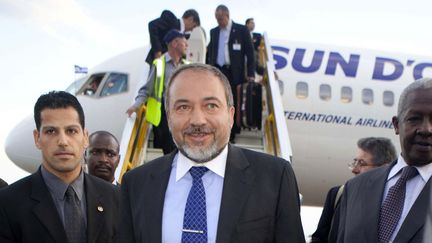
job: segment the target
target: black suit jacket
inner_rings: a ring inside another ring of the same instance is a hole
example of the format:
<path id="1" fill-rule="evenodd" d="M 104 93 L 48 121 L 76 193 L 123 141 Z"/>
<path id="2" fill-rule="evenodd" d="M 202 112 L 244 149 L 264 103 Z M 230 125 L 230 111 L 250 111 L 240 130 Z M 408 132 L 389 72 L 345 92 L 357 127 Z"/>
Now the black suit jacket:
<path id="1" fill-rule="evenodd" d="M 395 162 L 390 165 L 383 166 L 357 176 L 346 183 L 341 200 L 340 209 L 340 217 L 338 238 L 338 242 L 356 243 L 373 242 L 378 242 L 378 230 L 379 214 L 385 186 L 388 175 Z M 430 180 L 429 180 L 414 203 L 395 238 L 394 243 L 421 242 L 424 234 L 426 217 L 430 202 Z"/>
<path id="2" fill-rule="evenodd" d="M 329 239 L 330 232 L 333 219 L 338 221 L 339 217 L 334 217 L 336 209 L 335 210 L 336 197 L 339 190 L 341 186 L 337 186 L 330 189 L 327 195 L 326 199 L 320 219 L 316 231 L 312 235 L 312 243 L 317 243 L 336 242 L 336 237 Z M 336 225 L 339 223 L 335 221 Z M 338 204 L 338 206 L 340 202 L 340 198 Z"/>
<path id="3" fill-rule="evenodd" d="M 299 200 L 296 179 L 289 163 L 281 159 L 264 154 L 238 148 L 231 145 L 229 147 L 226 167 L 216 240 L 217 243 L 240 242 L 304 242 L 304 238 L 299 211 Z M 120 237 L 122 243 L 139 242 L 157 243 L 162 241 L 162 217 L 165 193 L 171 171 L 171 167 L 175 152 L 165 156 L 157 159 L 129 172 L 123 177 L 122 186 L 122 201 Z"/>
<path id="4" fill-rule="evenodd" d="M 249 77 L 254 77 L 255 73 L 255 60 L 254 51 L 251 38 L 250 33 L 247 28 L 243 25 L 237 24 L 233 22 L 229 38 L 228 47 L 229 51 L 230 63 L 230 69 L 232 76 L 231 84 L 236 85 L 244 82 L 246 75 Z M 220 27 L 215 27 L 210 32 L 210 40 L 209 44 L 207 48 L 208 54 L 207 58 L 207 63 L 213 66 L 217 66 L 217 57 L 218 51 L 219 39 Z M 240 50 L 234 50 L 234 44 L 240 44 L 241 46 Z M 247 74 L 245 71 L 245 58 L 247 58 Z"/>
<path id="5" fill-rule="evenodd" d="M 0 191 L 0 242 L 5 243 L 19 242 L 26 243 L 49 243 L 53 242 L 62 243 L 66 243 L 67 239 L 65 231 L 53 200 L 43 179 L 39 168 L 37 172 L 14 183 Z M 87 238 L 89 243 L 105 243 L 116 242 L 117 238 L 117 232 L 119 205 L 120 196 L 118 187 L 115 186 L 91 175 L 85 174 L 84 180 L 87 206 Z"/>
<path id="6" fill-rule="evenodd" d="M 159 52 L 165 53 L 167 50 L 167 46 L 163 39 L 166 34 L 169 30 L 174 29 L 180 30 L 180 21 L 172 12 L 168 10 L 164 10 L 159 18 L 153 20 L 149 22 L 148 27 L 150 38 L 151 48 L 146 58 L 146 62 L 151 65 L 154 59 L 154 53 Z"/>
<path id="7" fill-rule="evenodd" d="M 253 32 L 255 33 L 252 33 L 252 40 L 255 51 L 258 51 L 258 48 L 260 44 L 262 36 L 261 34 L 257 33 Z"/>

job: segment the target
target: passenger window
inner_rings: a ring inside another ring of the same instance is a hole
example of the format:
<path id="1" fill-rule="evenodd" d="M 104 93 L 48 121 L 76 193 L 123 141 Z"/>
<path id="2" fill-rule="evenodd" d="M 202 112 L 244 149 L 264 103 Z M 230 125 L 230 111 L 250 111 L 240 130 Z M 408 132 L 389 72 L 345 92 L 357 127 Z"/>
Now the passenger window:
<path id="1" fill-rule="evenodd" d="M 352 96 L 353 96 L 351 87 L 343 86 L 341 90 L 341 101 L 344 103 L 350 103 L 352 100 Z"/>
<path id="2" fill-rule="evenodd" d="M 326 84 L 322 84 L 321 86 L 320 84 L 320 98 L 323 100 L 327 101 L 331 99 L 331 89 L 330 85 Z"/>
<path id="3" fill-rule="evenodd" d="M 296 85 L 296 94 L 297 98 L 302 99 L 306 99 L 308 96 L 308 84 L 305 82 L 298 82 Z"/>
<path id="4" fill-rule="evenodd" d="M 128 77 L 126 74 L 116 73 L 111 73 L 106 81 L 101 93 L 101 96 L 107 96 L 120 93 L 125 92 L 127 91 L 128 83 Z"/>
<path id="5" fill-rule="evenodd" d="M 386 106 L 393 106 L 394 102 L 394 93 L 391 91 L 384 91 L 383 96 L 383 104 Z"/>
<path id="6" fill-rule="evenodd" d="M 364 104 L 371 105 L 373 104 L 373 93 L 372 89 L 366 88 L 362 90 L 362 100 Z"/>

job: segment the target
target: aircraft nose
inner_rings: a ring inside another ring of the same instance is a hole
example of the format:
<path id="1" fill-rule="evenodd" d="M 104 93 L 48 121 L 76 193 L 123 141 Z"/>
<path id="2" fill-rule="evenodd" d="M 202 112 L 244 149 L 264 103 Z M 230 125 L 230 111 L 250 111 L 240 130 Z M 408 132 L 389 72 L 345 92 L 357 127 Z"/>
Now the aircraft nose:
<path id="1" fill-rule="evenodd" d="M 41 153 L 36 147 L 33 139 L 34 121 L 32 116 L 28 116 L 15 126 L 9 133 L 6 139 L 5 144 L 5 151 L 10 160 L 19 167 L 26 171 L 31 173 L 36 171 L 41 161 Z"/>

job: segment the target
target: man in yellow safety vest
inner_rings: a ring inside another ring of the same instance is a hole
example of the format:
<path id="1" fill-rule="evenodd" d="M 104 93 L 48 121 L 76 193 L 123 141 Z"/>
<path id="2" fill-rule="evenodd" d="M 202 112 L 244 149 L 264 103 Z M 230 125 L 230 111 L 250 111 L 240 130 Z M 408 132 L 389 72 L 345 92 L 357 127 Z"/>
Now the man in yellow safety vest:
<path id="1" fill-rule="evenodd" d="M 147 121 L 153 124 L 154 140 L 155 147 L 161 147 L 164 154 L 170 153 L 172 151 L 176 148 L 169 130 L 165 113 L 163 98 L 163 94 L 171 75 L 179 65 L 187 62 L 182 58 L 186 55 L 187 45 L 187 41 L 183 33 L 179 32 L 178 30 L 172 29 L 165 35 L 164 40 L 167 44 L 168 48 L 167 52 L 159 58 L 154 60 L 146 84 L 140 88 L 136 97 L 133 105 L 127 109 L 126 113 L 130 116 L 139 109 L 142 104 L 147 103 L 147 108 L 146 112 L 150 112 L 146 116 Z M 157 109 L 153 109 L 157 103 L 159 105 Z"/>

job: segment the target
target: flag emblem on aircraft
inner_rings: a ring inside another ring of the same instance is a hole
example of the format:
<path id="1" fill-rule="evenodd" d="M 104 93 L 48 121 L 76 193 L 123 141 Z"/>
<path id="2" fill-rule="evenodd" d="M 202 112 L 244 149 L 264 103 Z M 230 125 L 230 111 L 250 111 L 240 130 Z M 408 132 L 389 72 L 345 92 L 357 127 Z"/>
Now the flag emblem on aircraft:
<path id="1" fill-rule="evenodd" d="M 77 65 L 74 65 L 75 73 L 88 73 L 88 68 L 86 67 L 81 67 Z"/>

